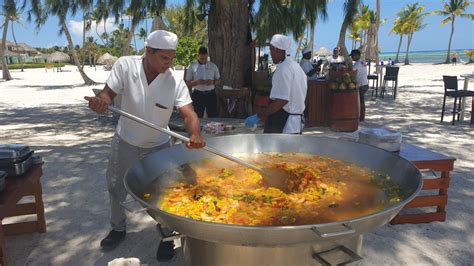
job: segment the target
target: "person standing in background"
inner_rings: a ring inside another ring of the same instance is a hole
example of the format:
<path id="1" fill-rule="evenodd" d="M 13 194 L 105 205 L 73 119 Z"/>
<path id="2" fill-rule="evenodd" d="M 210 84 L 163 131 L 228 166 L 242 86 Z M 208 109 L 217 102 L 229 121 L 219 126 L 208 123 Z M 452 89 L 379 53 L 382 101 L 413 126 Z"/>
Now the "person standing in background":
<path id="1" fill-rule="evenodd" d="M 311 49 L 307 47 L 303 49 L 302 53 L 303 57 L 301 61 L 300 60 L 300 65 L 303 70 L 306 74 L 309 80 L 310 79 L 316 79 L 319 71 L 319 66 L 321 65 L 313 65 L 310 60 L 311 58 Z"/>
<path id="2" fill-rule="evenodd" d="M 220 84 L 220 74 L 217 66 L 208 60 L 208 52 L 206 47 L 200 47 L 199 50 L 198 60 L 190 65 L 187 70 L 185 79 L 188 86 L 192 91 L 191 96 L 193 103 L 193 107 L 199 118 L 203 117 L 205 110 L 208 117 L 218 117 L 217 104 L 217 96 L 215 90 L 215 86 Z"/>
<path id="3" fill-rule="evenodd" d="M 451 56 L 451 61 L 453 66 L 455 66 L 457 62 L 457 55 L 456 53 L 452 53 Z"/>
<path id="4" fill-rule="evenodd" d="M 353 66 L 353 70 L 357 71 L 357 83 L 359 87 L 360 101 L 360 121 L 364 121 L 365 119 L 365 113 L 366 109 L 365 104 L 365 94 L 368 89 L 367 69 L 364 62 L 361 58 L 361 52 L 356 49 L 351 51 L 350 55 L 353 61 L 355 61 L 354 65 Z"/>

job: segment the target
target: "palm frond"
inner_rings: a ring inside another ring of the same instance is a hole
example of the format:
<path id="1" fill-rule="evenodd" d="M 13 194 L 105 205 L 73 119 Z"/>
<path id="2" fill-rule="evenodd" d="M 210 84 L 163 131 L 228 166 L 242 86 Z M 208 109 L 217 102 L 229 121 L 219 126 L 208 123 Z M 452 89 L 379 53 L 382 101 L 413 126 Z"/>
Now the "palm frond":
<path id="1" fill-rule="evenodd" d="M 460 14 L 460 16 L 464 18 L 468 18 L 472 20 L 474 20 L 474 14 Z"/>

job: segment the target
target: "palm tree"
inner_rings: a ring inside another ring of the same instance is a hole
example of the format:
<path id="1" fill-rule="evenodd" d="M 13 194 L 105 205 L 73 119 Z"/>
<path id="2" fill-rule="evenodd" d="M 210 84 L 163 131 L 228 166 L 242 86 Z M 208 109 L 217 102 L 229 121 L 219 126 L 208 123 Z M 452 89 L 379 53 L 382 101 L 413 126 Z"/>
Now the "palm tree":
<path id="1" fill-rule="evenodd" d="M 424 5 L 418 7 L 418 2 L 413 4 L 408 4 L 402 11 L 403 15 L 406 19 L 404 26 L 403 26 L 405 34 L 408 36 L 406 53 L 405 60 L 405 65 L 409 65 L 409 59 L 408 57 L 410 45 L 414 34 L 417 31 L 419 31 L 424 28 L 427 24 L 423 24 L 423 20 L 427 13 L 422 13 L 425 7 Z"/>
<path id="2" fill-rule="evenodd" d="M 31 11 L 37 18 L 37 26 L 40 27 L 46 20 L 47 15 L 51 14 L 58 17 L 60 30 L 59 31 L 59 35 L 65 34 L 74 63 L 77 66 L 78 70 L 86 85 L 92 85 L 96 83 L 88 77 L 81 67 L 71 36 L 66 23 L 66 19 L 69 12 L 73 17 L 80 7 L 77 2 L 73 1 L 51 0 L 46 0 L 44 3 L 44 10 L 42 9 L 40 1 L 32 1 L 32 6 Z"/>
<path id="3" fill-rule="evenodd" d="M 4 27 L 3 31 L 3 35 L 2 44 L 0 48 L 0 52 L 2 63 L 2 75 L 3 79 L 7 80 L 12 80 L 12 77 L 9 71 L 6 59 L 3 52 L 7 50 L 6 43 L 6 39 L 8 31 L 8 25 L 10 20 L 11 14 L 16 14 L 17 12 L 16 4 L 14 0 L 6 0 L 2 7 L 4 16 L 4 22 L 3 27 Z"/>
<path id="4" fill-rule="evenodd" d="M 310 35 L 309 46 L 312 51 L 314 48 L 315 29 L 318 18 L 321 18 L 323 22 L 324 21 L 326 20 L 328 15 L 326 10 L 327 4 L 327 0 L 323 1 L 303 1 L 303 6 L 300 8 L 303 8 L 304 12 L 304 16 L 310 29 Z"/>
<path id="5" fill-rule="evenodd" d="M 96 34 L 104 45 L 106 45 L 106 43 L 102 37 L 100 33 L 99 35 L 98 28 L 98 26 L 100 23 L 101 18 L 100 17 L 99 9 L 95 9 L 92 13 L 91 16 L 91 18 L 94 22 L 95 20 L 95 30 Z"/>
<path id="6" fill-rule="evenodd" d="M 474 19 L 474 14 L 465 13 L 466 10 L 471 3 L 469 0 L 444 0 L 443 10 L 434 11 L 433 14 L 445 16 L 445 17 L 441 22 L 442 25 L 446 25 L 447 23 L 451 22 L 451 31 L 448 45 L 448 49 L 446 58 L 445 63 L 450 63 L 450 52 L 453 34 L 454 34 L 454 28 L 455 20 L 457 16 L 469 18 L 472 20 Z"/>
<path id="7" fill-rule="evenodd" d="M 208 42 L 207 37 L 207 24 L 206 20 L 200 20 L 196 19 L 196 15 L 201 12 L 196 8 L 189 10 L 184 7 L 180 6 L 172 6 L 165 9 L 162 14 L 164 26 L 170 31 L 176 33 L 179 37 L 183 36 L 193 36 L 194 40 L 195 38 L 199 44 L 203 44 L 207 45 Z"/>
<path id="8" fill-rule="evenodd" d="M 129 7 L 125 12 L 127 14 L 131 17 L 131 25 L 128 31 L 128 35 L 126 41 L 123 45 L 123 51 L 124 55 L 129 55 L 130 49 L 130 44 L 132 39 L 135 34 L 136 28 L 139 23 L 140 22 L 145 19 L 146 19 L 146 5 L 147 5 L 146 1 L 136 1 L 132 0 Z"/>
<path id="9" fill-rule="evenodd" d="M 15 34 L 14 27 L 15 22 L 18 22 L 19 18 L 20 20 L 20 16 L 17 12 L 16 15 L 11 17 L 10 16 L 11 26 L 12 36 L 14 40 L 16 48 L 17 47 L 19 47 L 17 42 Z M 23 55 L 21 54 L 20 53 L 19 62 L 21 66 L 21 72 L 24 72 L 24 68 Z"/>
<path id="10" fill-rule="evenodd" d="M 353 40 L 352 49 L 356 49 L 357 42 L 360 42 L 360 45 L 362 54 L 362 58 L 364 58 L 365 52 L 367 47 L 368 39 L 368 33 L 370 28 L 372 24 L 375 24 L 375 12 L 369 9 L 368 5 L 361 5 L 360 10 L 356 15 L 352 24 L 349 32 L 348 37 Z"/>
<path id="11" fill-rule="evenodd" d="M 395 59 L 395 63 L 399 63 L 399 55 L 403 37 L 404 33 L 405 35 L 404 29 L 403 27 L 405 22 L 403 17 L 401 17 L 400 11 L 399 13 L 399 17 L 396 18 L 394 22 L 394 25 L 390 31 L 390 33 L 394 33 L 401 36 L 400 37 L 397 52 L 396 58 Z"/>
<path id="12" fill-rule="evenodd" d="M 220 69 L 227 68 L 232 68 L 229 72 L 223 73 L 222 77 L 224 82 L 238 88 L 244 85 L 250 85 L 251 81 L 252 61 L 253 49 L 250 44 L 255 41 L 257 47 L 265 45 L 274 33 L 285 33 L 292 32 L 295 41 L 300 41 L 308 25 L 314 29 L 317 17 L 325 19 L 327 15 L 326 8 L 328 0 L 273 1 L 261 1 L 255 19 L 251 12 L 255 0 L 248 1 L 236 1 L 235 5 L 228 7 L 223 4 L 217 4 L 214 8 L 212 0 L 207 9 L 209 13 L 209 45 L 211 54 L 211 58 L 218 58 L 217 62 L 214 60 Z M 242 56 L 236 60 L 232 53 L 226 51 L 230 45 L 234 46 L 230 50 L 243 51 Z M 233 36 L 240 36 L 240 42 L 231 43 Z M 251 35 L 251 30 L 255 33 L 256 37 L 253 41 Z M 239 18 L 229 14 L 234 14 L 239 11 Z M 228 17 L 232 17 L 233 21 L 229 22 Z M 228 43 L 218 42 L 225 39 Z M 239 27 L 235 27 L 236 24 L 243 24 Z M 240 75 L 235 75 L 235 73 L 243 73 Z M 214 35 L 214 30 L 219 33 Z"/>
<path id="13" fill-rule="evenodd" d="M 107 22 L 107 18 L 108 20 L 110 14 L 109 5 L 107 0 L 97 0 L 95 7 L 95 9 L 93 12 L 93 16 L 96 23 L 96 31 L 97 35 L 99 35 L 100 39 L 103 41 L 104 45 L 108 45 L 107 44 L 104 40 L 108 40 L 108 35 L 106 27 Z M 101 23 L 102 22 L 103 22 L 103 26 L 104 32 L 100 35 L 98 34 L 97 29 L 97 25 Z M 109 1 L 113 4 L 117 1 Z"/>
<path id="14" fill-rule="evenodd" d="M 83 49 L 86 45 L 86 32 L 89 31 L 90 31 L 92 24 L 92 20 L 90 10 L 90 6 L 93 4 L 89 5 L 86 5 L 82 7 L 83 11 Z M 81 66 L 83 69 L 85 61 L 85 56 L 83 56 Z"/>
<path id="15" fill-rule="evenodd" d="M 344 5 L 344 17 L 339 34 L 338 47 L 341 48 L 341 52 L 342 56 L 344 56 L 346 63 L 351 64 L 348 62 L 352 62 L 352 61 L 349 57 L 347 49 L 345 45 L 345 39 L 347 30 L 352 24 L 357 13 L 357 7 L 359 6 L 360 0 L 345 0 Z"/>
<path id="16" fill-rule="evenodd" d="M 360 29 L 354 22 L 353 24 L 347 37 L 351 39 L 352 41 L 352 49 L 356 49 L 357 42 L 361 42 L 362 41 Z"/>
<path id="17" fill-rule="evenodd" d="M 140 28 L 138 33 L 137 35 L 139 38 L 140 39 L 144 41 L 145 42 L 147 38 L 148 34 L 146 30 L 142 27 L 143 28 Z"/>
<path id="18" fill-rule="evenodd" d="M 95 67 L 95 55 L 98 49 L 98 47 L 93 37 L 92 36 L 88 36 L 90 37 L 87 37 L 86 42 L 84 47 L 85 49 L 85 53 L 89 54 L 88 55 L 90 68 L 91 67 L 94 65 Z M 93 54 L 94 56 L 94 62 L 92 60 Z"/>

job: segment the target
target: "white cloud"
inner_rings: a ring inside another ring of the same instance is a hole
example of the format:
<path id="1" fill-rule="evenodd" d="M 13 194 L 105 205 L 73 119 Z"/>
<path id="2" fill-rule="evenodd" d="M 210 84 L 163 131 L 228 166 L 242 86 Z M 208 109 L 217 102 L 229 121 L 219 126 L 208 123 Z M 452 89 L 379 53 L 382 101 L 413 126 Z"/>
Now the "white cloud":
<path id="1" fill-rule="evenodd" d="M 83 20 L 79 21 L 71 20 L 68 26 L 71 33 L 73 35 L 76 37 L 82 37 L 83 29 Z M 118 28 L 118 25 L 114 24 L 115 20 L 114 18 L 108 18 L 106 22 L 106 29 L 109 34 L 113 31 Z M 97 34 L 96 33 L 96 23 L 94 20 L 92 23 L 91 30 L 86 32 L 87 37 L 88 36 L 93 36 L 94 38 L 98 38 Z M 97 30 L 98 34 L 102 34 L 104 31 L 104 23 L 102 22 L 98 24 Z"/>

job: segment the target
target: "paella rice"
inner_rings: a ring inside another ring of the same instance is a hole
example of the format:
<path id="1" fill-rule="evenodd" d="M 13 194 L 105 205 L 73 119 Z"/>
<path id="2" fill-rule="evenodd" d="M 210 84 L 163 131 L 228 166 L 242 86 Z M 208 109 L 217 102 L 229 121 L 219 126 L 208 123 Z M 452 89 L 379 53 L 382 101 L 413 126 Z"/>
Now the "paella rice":
<path id="1" fill-rule="evenodd" d="M 372 171 L 353 164 L 328 157 L 296 153 L 276 154 L 262 153 L 246 159 L 253 160 L 257 165 L 274 167 L 286 170 L 295 178 L 290 180 L 288 184 L 292 192 L 287 194 L 276 188 L 263 186 L 263 180 L 260 174 L 253 170 L 218 159 L 191 163 L 183 173 L 183 177 L 195 176 L 195 183 L 179 182 L 165 189 L 157 204 L 160 209 L 176 215 L 209 222 L 255 226 L 273 226 L 311 224 L 341 220 L 369 214 L 381 210 L 387 205 L 399 201 L 398 193 L 393 193 L 393 183 L 389 194 L 377 179 Z"/>

